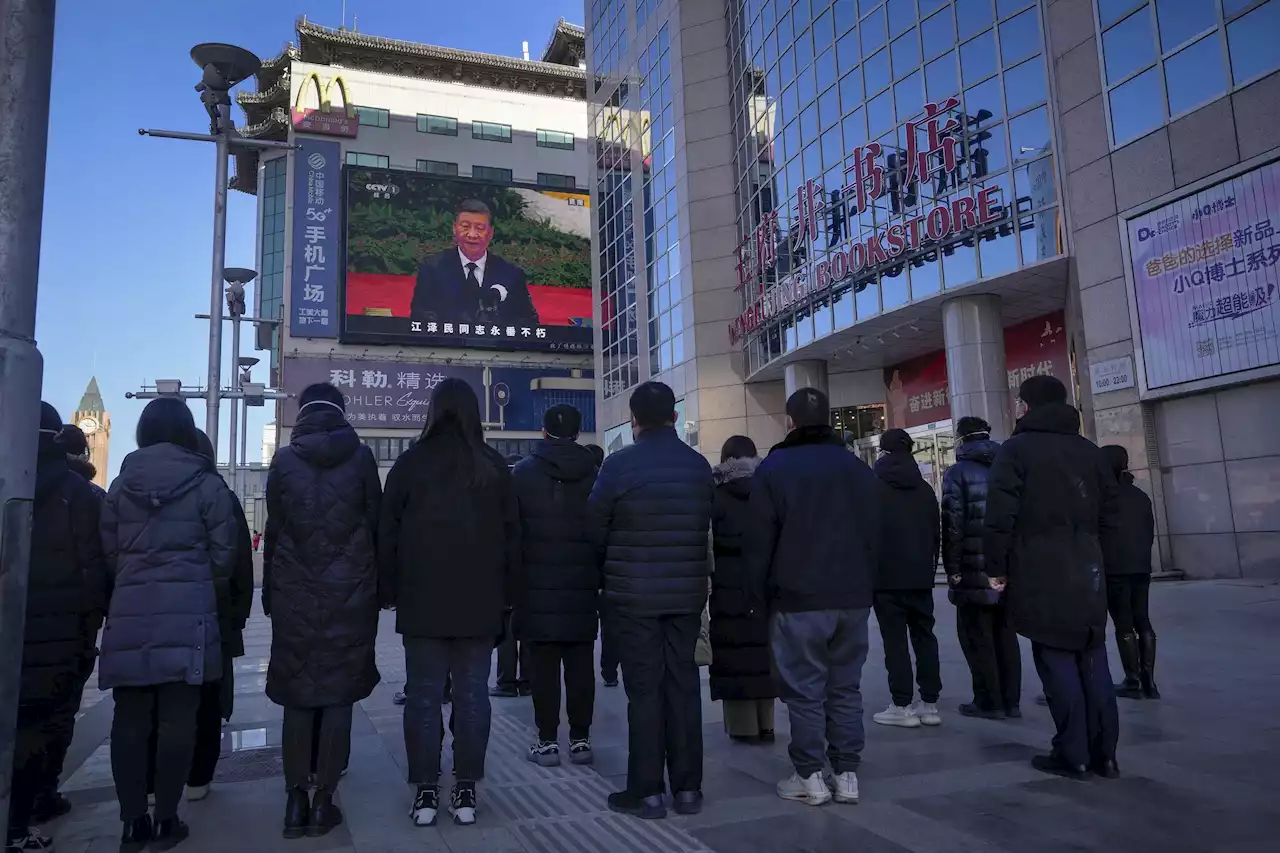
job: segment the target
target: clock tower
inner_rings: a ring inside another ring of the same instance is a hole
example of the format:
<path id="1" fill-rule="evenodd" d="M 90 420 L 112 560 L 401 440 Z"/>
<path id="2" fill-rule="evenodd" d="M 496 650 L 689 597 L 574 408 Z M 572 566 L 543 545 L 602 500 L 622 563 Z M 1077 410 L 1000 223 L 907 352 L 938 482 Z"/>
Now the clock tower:
<path id="1" fill-rule="evenodd" d="M 108 457 L 108 448 L 110 432 L 110 416 L 105 410 L 104 403 L 95 377 L 92 377 L 73 416 L 73 421 L 85 434 L 89 451 L 89 460 L 95 467 L 97 472 L 93 481 L 101 487 L 106 488 Z"/>

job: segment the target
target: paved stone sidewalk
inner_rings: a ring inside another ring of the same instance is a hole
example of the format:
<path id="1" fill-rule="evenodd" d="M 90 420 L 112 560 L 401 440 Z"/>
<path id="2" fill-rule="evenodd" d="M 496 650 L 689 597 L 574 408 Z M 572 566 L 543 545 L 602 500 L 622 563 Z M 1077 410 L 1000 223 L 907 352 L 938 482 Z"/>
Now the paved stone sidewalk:
<path id="1" fill-rule="evenodd" d="M 246 637 L 248 656 L 237 662 L 236 712 L 224 735 L 224 754 L 213 793 L 204 801 L 183 806 L 194 833 L 181 851 L 427 853 L 794 853 L 1020 851 L 1233 851 L 1273 851 L 1280 824 L 1272 769 L 1280 764 L 1280 654 L 1280 585 L 1257 582 L 1160 583 L 1152 590 L 1153 618 L 1160 637 L 1162 702 L 1122 702 L 1121 781 L 1077 783 L 1046 777 L 1032 770 L 1026 760 L 1045 746 L 1052 727 L 1046 710 L 1033 702 L 1038 686 L 1024 642 L 1024 720 L 995 722 L 961 719 L 953 709 L 968 698 L 968 674 L 955 639 L 954 612 L 937 591 L 938 634 L 942 650 L 945 725 L 936 729 L 902 730 L 875 726 L 869 716 L 889 701 L 880 645 L 873 627 L 872 650 L 864 676 L 868 743 L 861 772 L 862 805 L 814 808 L 777 799 L 772 786 L 788 772 L 786 713 L 779 713 L 779 742 L 771 747 L 738 746 L 724 738 L 719 705 L 704 698 L 706 808 L 701 815 L 648 823 L 608 813 L 604 797 L 626 780 L 625 698 L 621 689 L 598 688 L 594 735 L 596 766 L 540 769 L 523 757 L 533 731 L 530 699 L 495 700 L 487 778 L 480 788 L 479 826 L 421 829 L 411 826 L 400 710 L 390 700 L 404 680 L 403 654 L 389 615 L 384 615 L 377 653 L 384 681 L 355 714 L 352 759 L 339 796 L 348 822 L 325 838 L 285 841 L 279 836 L 284 797 L 280 753 L 280 712 L 262 694 L 270 637 L 270 622 L 256 611 Z M 61 853 L 116 851 L 119 826 L 109 763 L 110 700 L 91 683 L 69 760 L 65 790 L 76 806 L 72 814 L 49 827 Z"/>

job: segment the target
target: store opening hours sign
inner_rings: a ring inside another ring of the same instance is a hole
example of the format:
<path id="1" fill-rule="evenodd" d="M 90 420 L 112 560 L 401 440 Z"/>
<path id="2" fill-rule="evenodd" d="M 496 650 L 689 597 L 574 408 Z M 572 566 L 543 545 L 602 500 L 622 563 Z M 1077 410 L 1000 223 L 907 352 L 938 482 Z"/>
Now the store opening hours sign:
<path id="1" fill-rule="evenodd" d="M 1146 387 L 1154 389 L 1280 364 L 1280 236 L 1280 163 L 1271 163 L 1130 220 L 1128 234 Z"/>
<path id="2" fill-rule="evenodd" d="M 961 183 L 962 133 L 982 120 L 958 114 L 959 100 L 954 98 L 924 106 L 924 121 L 906 123 L 906 150 L 887 152 L 880 142 L 854 148 L 851 164 L 845 169 L 845 186 L 830 189 L 811 179 L 798 189 L 793 209 L 795 223 L 785 248 L 794 256 L 808 257 L 825 221 L 829 243 L 839 242 L 849 223 L 887 195 L 890 210 L 899 220 L 874 231 L 868 236 L 838 245 L 812 263 L 791 272 L 776 285 L 762 290 L 728 328 L 733 344 L 791 306 L 848 279 L 867 280 L 901 262 L 904 255 L 946 245 L 966 234 L 973 234 L 1009 216 L 1009 209 L 1000 203 L 999 187 L 986 187 L 966 195 L 940 198 L 933 207 L 925 207 L 921 185 L 937 190 L 932 195 L 940 196 Z M 755 230 L 744 238 L 737 251 L 738 287 L 765 276 L 777 266 L 780 228 L 777 211 L 766 213 Z M 985 155 L 971 156 L 969 179 L 985 175 Z"/>

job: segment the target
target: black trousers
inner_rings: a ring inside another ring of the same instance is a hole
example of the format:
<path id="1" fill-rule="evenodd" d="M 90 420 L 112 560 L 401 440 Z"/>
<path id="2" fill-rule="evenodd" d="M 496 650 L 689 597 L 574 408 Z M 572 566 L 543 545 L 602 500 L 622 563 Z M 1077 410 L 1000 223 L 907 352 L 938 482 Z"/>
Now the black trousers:
<path id="1" fill-rule="evenodd" d="M 283 713 L 282 742 L 286 788 L 307 788 L 314 767 L 316 788 L 332 791 L 336 788 L 342 771 L 347 767 L 350 753 L 353 705 L 318 708 L 299 708 L 286 706 Z"/>
<path id="2" fill-rule="evenodd" d="M 528 644 L 517 641 L 508 629 L 507 635 L 497 649 L 497 687 L 529 688 L 531 684 L 532 661 L 529 652 Z"/>
<path id="3" fill-rule="evenodd" d="M 642 618 L 614 610 L 609 617 L 619 653 L 628 701 L 628 793 L 643 797 L 664 793 L 663 771 L 665 767 L 672 792 L 701 790 L 703 771 L 703 752 L 700 678 L 694 654 L 701 625 L 700 614 Z"/>
<path id="4" fill-rule="evenodd" d="M 1149 634 L 1153 632 L 1148 609 L 1149 603 L 1150 575 L 1144 574 L 1110 576 L 1106 578 L 1108 607 L 1116 635 L 1121 636 L 1134 633 L 1139 634 Z"/>
<path id="5" fill-rule="evenodd" d="M 8 840 L 25 837 L 29 829 L 30 816 L 38 798 L 56 793 L 58 780 L 73 733 L 75 718 L 83 688 L 83 681 L 76 687 L 68 687 L 66 695 L 44 702 L 19 704 L 15 732 L 14 757 L 8 815 Z"/>
<path id="6" fill-rule="evenodd" d="M 1096 760 L 1115 759 L 1119 728 L 1116 698 L 1109 668 L 1105 643 L 1086 651 L 1063 650 L 1032 642 L 1033 657 L 1056 729 L 1052 742 L 1054 752 L 1063 760 L 1075 766 L 1087 766 Z"/>
<path id="7" fill-rule="evenodd" d="M 148 778 L 152 762 L 150 742 L 154 721 L 156 736 L 154 760 L 155 819 L 163 820 L 175 817 L 184 786 L 188 782 L 196 741 L 196 723 L 203 693 L 203 687 L 181 683 L 144 687 L 119 687 L 114 690 L 115 705 L 111 737 L 111 761 L 122 821 L 130 821 L 147 813 Z"/>
<path id="8" fill-rule="evenodd" d="M 601 622 L 599 667 L 602 678 L 607 681 L 617 681 L 620 663 L 615 648 L 616 643 L 611 639 L 609 628 L 610 622 L 602 611 Z"/>
<path id="9" fill-rule="evenodd" d="M 571 740 L 589 737 L 593 713 L 595 689 L 594 662 L 594 643 L 526 642 L 532 662 L 532 694 L 535 719 L 540 741 L 557 741 L 560 720 L 561 698 L 560 681 L 563 670 L 564 696 Z"/>
<path id="10" fill-rule="evenodd" d="M 937 703 L 941 690 L 941 680 L 938 647 L 934 631 L 933 599 L 932 590 L 878 591 L 874 596 L 874 608 L 882 637 L 889 687 L 894 704 L 900 707 L 910 705 L 914 694 L 912 663 L 907 640 L 915 653 L 915 680 L 918 684 L 921 701 L 928 703 Z"/>
<path id="11" fill-rule="evenodd" d="M 195 744 L 186 785 L 194 787 L 208 785 L 213 779 L 221 751 L 222 723 L 222 682 L 212 682 L 201 686 L 200 706 L 197 710 Z M 155 794 L 155 758 L 157 747 L 158 720 L 153 713 L 153 726 L 149 742 L 148 794 Z"/>
<path id="12" fill-rule="evenodd" d="M 974 704 L 986 711 L 1013 709 L 1020 705 L 1021 665 L 1019 642 L 1011 624 L 1007 606 L 1002 603 L 995 605 L 960 604 L 956 609 L 958 639 L 972 676 Z"/>

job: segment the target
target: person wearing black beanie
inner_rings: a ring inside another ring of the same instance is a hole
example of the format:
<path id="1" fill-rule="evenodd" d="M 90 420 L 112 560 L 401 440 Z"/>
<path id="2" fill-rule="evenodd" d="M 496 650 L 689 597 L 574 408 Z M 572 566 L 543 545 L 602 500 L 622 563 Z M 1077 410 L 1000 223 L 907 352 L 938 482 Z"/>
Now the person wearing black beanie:
<path id="1" fill-rule="evenodd" d="M 933 593 L 940 543 L 939 503 L 933 488 L 926 482 L 912 453 L 914 442 L 903 429 L 890 429 L 880 436 L 881 455 L 872 469 L 883 485 L 880 491 L 882 536 L 874 589 L 874 608 L 881 634 L 891 696 L 890 706 L 872 716 L 877 724 L 910 728 L 939 725 L 943 722 L 937 707 L 941 686 L 938 646 L 934 630 Z M 919 688 L 919 702 L 914 702 L 912 650 L 915 654 L 915 679 Z"/>
<path id="2" fill-rule="evenodd" d="M 58 780 L 73 733 L 84 685 L 94 667 L 95 643 L 107 592 L 107 569 L 98 533 L 101 503 L 87 482 L 69 469 L 65 449 L 57 440 L 63 426 L 60 414 L 46 401 L 41 406 L 18 711 L 6 841 L 9 849 L 38 850 L 52 848 L 52 841 L 30 827 L 69 812 L 71 803 L 57 792 Z"/>
<path id="3" fill-rule="evenodd" d="M 1050 754 L 1033 757 L 1032 765 L 1043 772 L 1078 779 L 1093 771 L 1108 779 L 1119 775 L 1115 754 L 1119 725 L 1115 693 L 1108 667 L 1105 632 L 1107 618 L 1104 544 L 1111 541 L 1119 526 L 1118 482 L 1104 453 L 1080 433 L 1080 413 L 1067 402 L 1066 387 L 1055 377 L 1035 376 L 1022 383 L 1018 394 L 1029 409 L 996 455 L 989 476 L 983 543 L 986 572 L 995 591 L 1004 590 L 1016 632 L 1031 640 L 1033 657 L 1057 731 Z"/>
<path id="4" fill-rule="evenodd" d="M 1151 499 L 1134 482 L 1134 476 L 1128 469 L 1128 452 L 1118 444 L 1101 447 L 1118 482 L 1120 521 L 1115 536 L 1105 542 L 1108 606 L 1125 677 L 1117 692 L 1118 697 L 1133 699 L 1158 699 L 1160 695 L 1154 680 L 1156 638 L 1148 614 L 1148 598 L 1152 567 L 1151 557 L 1155 534 L 1155 526 Z"/>

